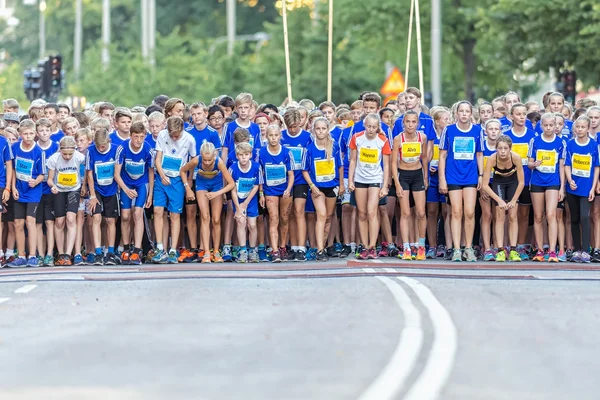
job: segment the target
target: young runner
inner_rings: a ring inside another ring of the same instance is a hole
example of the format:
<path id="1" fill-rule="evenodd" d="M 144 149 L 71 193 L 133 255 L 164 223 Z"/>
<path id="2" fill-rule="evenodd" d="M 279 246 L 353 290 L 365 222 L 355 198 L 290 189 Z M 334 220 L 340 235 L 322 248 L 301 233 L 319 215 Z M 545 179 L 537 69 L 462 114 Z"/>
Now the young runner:
<path id="1" fill-rule="evenodd" d="M 5 266 L 5 257 L 2 246 L 2 232 L 4 223 L 2 215 L 6 212 L 6 209 L 10 196 L 13 177 L 13 155 L 11 145 L 5 137 L 0 136 L 0 164 L 3 168 L 0 168 L 0 188 L 2 191 L 0 206 L 0 267 Z"/>
<path id="2" fill-rule="evenodd" d="M 492 261 L 495 256 L 494 252 L 491 247 L 491 229 L 493 217 L 495 214 L 495 204 L 491 203 L 489 194 L 485 191 L 481 191 L 479 201 L 482 212 L 480 227 L 481 235 L 484 248 L 484 253 L 483 257 L 484 261 Z M 489 119 L 484 126 L 484 132 L 485 136 L 483 149 L 484 163 L 484 170 L 491 156 L 496 153 L 496 144 L 501 132 L 501 124 L 499 120 L 495 119 Z M 499 246 L 497 251 L 503 251 Z M 494 175 L 490 174 L 490 179 Z M 496 240 L 493 241 L 496 245 Z"/>
<path id="3" fill-rule="evenodd" d="M 84 181 L 80 174 L 81 165 L 85 165 L 85 156 L 77 151 L 75 138 L 71 136 L 65 136 L 60 140 L 59 151 L 51 156 L 46 163 L 48 171 L 48 185 L 53 195 L 53 207 L 55 219 L 55 232 L 56 244 L 59 255 L 55 265 L 60 266 L 72 266 L 71 256 L 77 235 L 77 224 L 76 218 L 79 206 L 81 193 L 87 191 Z M 66 238 L 65 235 L 65 225 L 66 227 Z"/>

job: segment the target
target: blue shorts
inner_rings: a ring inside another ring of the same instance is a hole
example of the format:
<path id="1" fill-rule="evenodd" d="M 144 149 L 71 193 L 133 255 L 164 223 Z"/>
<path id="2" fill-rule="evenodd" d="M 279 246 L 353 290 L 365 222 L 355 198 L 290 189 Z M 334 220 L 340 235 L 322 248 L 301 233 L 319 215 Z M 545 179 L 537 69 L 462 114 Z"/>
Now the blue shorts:
<path id="1" fill-rule="evenodd" d="M 258 203 L 256 195 L 251 201 L 247 209 L 247 214 L 246 216 L 250 218 L 254 218 L 259 216 Z M 238 212 L 237 211 L 234 204 L 234 212 Z M 242 199 L 238 199 L 238 201 L 240 200 Z"/>
<path id="2" fill-rule="evenodd" d="M 309 189 L 308 195 L 305 206 L 305 212 L 308 213 L 314 213 L 316 212 L 312 198 L 312 195 L 310 190 Z"/>
<path id="3" fill-rule="evenodd" d="M 157 176 L 155 180 L 154 191 L 154 207 L 165 207 L 170 212 L 180 214 L 183 212 L 183 208 L 185 195 L 185 189 L 182 181 L 180 177 L 169 177 L 171 184 L 167 186 L 163 185 L 159 176 Z"/>
<path id="4" fill-rule="evenodd" d="M 120 207 L 125 210 L 130 209 L 136 207 L 140 208 L 144 208 L 144 206 L 148 196 L 148 183 L 142 185 L 129 187 L 137 191 L 138 196 L 134 199 L 130 199 L 122 190 L 120 196 Z"/>
<path id="5" fill-rule="evenodd" d="M 431 187 L 431 186 L 427 188 L 426 201 L 428 203 L 441 203 L 445 204 L 446 202 L 446 197 L 439 192 L 439 188 L 437 186 L 435 187 Z"/>
<path id="6" fill-rule="evenodd" d="M 200 191 L 215 192 L 223 188 L 223 179 L 221 175 L 220 175 L 212 179 L 201 178 L 197 176 L 195 180 L 195 190 Z"/>

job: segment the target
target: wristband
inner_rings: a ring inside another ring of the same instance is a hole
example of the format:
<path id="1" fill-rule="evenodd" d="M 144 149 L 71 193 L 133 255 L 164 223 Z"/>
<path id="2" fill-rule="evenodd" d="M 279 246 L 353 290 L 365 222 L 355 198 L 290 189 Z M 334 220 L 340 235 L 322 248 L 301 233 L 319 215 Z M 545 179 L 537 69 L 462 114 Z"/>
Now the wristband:
<path id="1" fill-rule="evenodd" d="M 312 189 L 314 186 L 315 188 L 315 184 L 313 182 L 309 187 Z"/>
<path id="2" fill-rule="evenodd" d="M 189 185 L 188 181 L 187 183 L 186 181 L 184 184 L 184 187 L 188 187 Z"/>
<path id="3" fill-rule="evenodd" d="M 96 199 L 96 196 L 90 196 L 89 199 Z"/>

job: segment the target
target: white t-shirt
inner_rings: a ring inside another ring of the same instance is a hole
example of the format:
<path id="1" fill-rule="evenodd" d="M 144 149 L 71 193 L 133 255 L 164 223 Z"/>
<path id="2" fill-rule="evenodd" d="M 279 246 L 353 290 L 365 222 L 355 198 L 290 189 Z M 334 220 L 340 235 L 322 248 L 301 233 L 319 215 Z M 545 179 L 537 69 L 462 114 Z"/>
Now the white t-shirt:
<path id="1" fill-rule="evenodd" d="M 162 168 L 166 176 L 171 177 L 178 177 L 180 173 L 180 168 L 192 158 L 196 156 L 196 148 L 195 139 L 188 132 L 183 131 L 179 139 L 175 141 L 170 137 L 167 130 L 163 130 L 159 134 L 156 141 L 156 152 L 163 152 L 162 164 Z"/>
<path id="2" fill-rule="evenodd" d="M 371 184 L 376 183 L 382 184 L 383 180 L 383 168 L 382 163 L 383 155 L 391 155 L 391 149 L 388 141 L 385 135 L 381 134 L 377 135 L 374 139 L 369 139 L 364 131 L 354 135 L 349 142 L 349 148 L 357 151 L 357 159 L 354 180 L 355 183 Z"/>
<path id="3" fill-rule="evenodd" d="M 72 158 L 67 162 L 59 151 L 51 156 L 47 161 L 46 164 L 48 170 L 55 170 L 54 183 L 60 192 L 69 192 L 81 189 L 80 167 L 85 163 L 85 156 L 77 151 L 74 151 Z"/>

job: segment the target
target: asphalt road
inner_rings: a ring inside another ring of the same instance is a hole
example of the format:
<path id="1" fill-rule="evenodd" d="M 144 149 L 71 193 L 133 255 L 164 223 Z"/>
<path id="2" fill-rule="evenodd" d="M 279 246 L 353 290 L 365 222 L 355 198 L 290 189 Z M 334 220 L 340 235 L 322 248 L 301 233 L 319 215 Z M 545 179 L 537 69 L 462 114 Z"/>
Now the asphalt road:
<path id="1" fill-rule="evenodd" d="M 284 279 L 268 279 L 271 272 L 241 279 L 219 276 L 194 278 L 187 275 L 134 275 L 132 280 L 120 281 L 126 274 L 114 272 L 105 280 L 84 280 L 75 271 L 45 281 L 44 277 L 17 277 L 0 274 L 0 399 L 225 399 L 353 399 L 368 400 L 487 399 L 597 399 L 600 382 L 596 378 L 600 365 L 596 335 L 600 327 L 598 282 L 584 280 L 586 272 L 577 272 L 578 281 L 568 272 L 554 272 L 551 280 L 489 279 L 483 271 L 480 279 L 464 279 L 460 277 L 406 277 L 403 269 L 375 269 L 369 276 L 319 277 L 290 276 Z"/>

